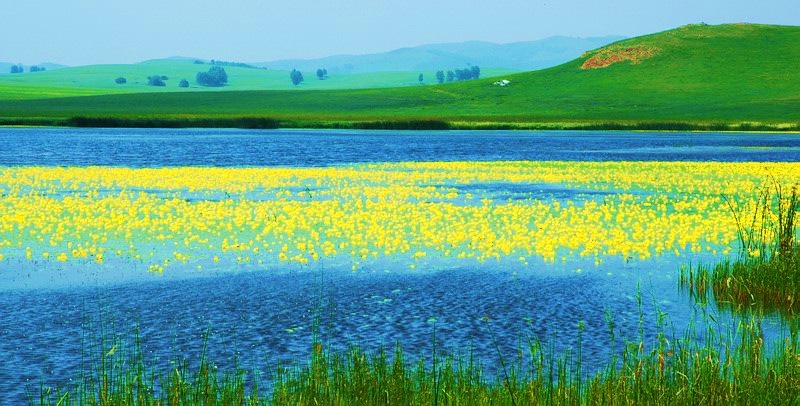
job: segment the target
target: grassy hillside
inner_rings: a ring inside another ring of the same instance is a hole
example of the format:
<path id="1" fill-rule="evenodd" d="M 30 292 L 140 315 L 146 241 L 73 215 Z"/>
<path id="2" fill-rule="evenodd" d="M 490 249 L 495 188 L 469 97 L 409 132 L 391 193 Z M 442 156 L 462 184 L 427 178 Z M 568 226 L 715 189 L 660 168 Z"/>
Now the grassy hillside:
<path id="1" fill-rule="evenodd" d="M 209 70 L 210 65 L 197 65 L 192 60 L 167 59 L 149 61 L 137 64 L 97 65 L 69 68 L 50 71 L 0 76 L 0 100 L 14 100 L 97 95 L 153 92 L 158 93 L 210 91 L 263 90 L 319 90 L 419 86 L 418 75 L 422 72 L 428 83 L 435 81 L 435 71 L 379 72 L 352 74 L 330 75 L 326 80 L 319 80 L 313 71 L 303 71 L 305 80 L 301 85 L 296 87 L 291 83 L 288 71 L 257 69 L 237 67 L 224 67 L 230 79 L 228 85 L 220 88 L 210 88 L 197 85 L 195 79 L 197 72 Z M 165 87 L 147 86 L 147 77 L 152 75 L 168 76 Z M 487 69 L 482 73 L 487 77 L 515 72 L 509 70 Z M 189 88 L 178 88 L 180 79 L 186 79 L 191 83 Z M 113 81 L 118 77 L 127 78 L 127 83 L 121 86 Z"/>
<path id="2" fill-rule="evenodd" d="M 232 118 L 248 116 L 269 117 L 282 121 L 286 125 L 346 125 L 353 122 L 387 120 L 441 120 L 470 126 L 543 123 L 619 123 L 646 126 L 656 123 L 689 123 L 693 124 L 758 122 L 773 125 L 800 123 L 800 72 L 795 63 L 800 57 L 800 27 L 735 24 L 718 26 L 695 25 L 621 41 L 554 68 L 509 76 L 511 83 L 508 87 L 493 86 L 492 79 L 442 85 L 415 86 L 405 88 L 334 91 L 280 91 L 159 93 L 16 101 L 0 101 L 0 115 L 8 122 L 22 122 L 21 117 L 43 121 L 77 116 L 128 118 Z M 609 61 L 620 61 L 601 68 L 585 69 L 584 65 L 603 65 Z"/>

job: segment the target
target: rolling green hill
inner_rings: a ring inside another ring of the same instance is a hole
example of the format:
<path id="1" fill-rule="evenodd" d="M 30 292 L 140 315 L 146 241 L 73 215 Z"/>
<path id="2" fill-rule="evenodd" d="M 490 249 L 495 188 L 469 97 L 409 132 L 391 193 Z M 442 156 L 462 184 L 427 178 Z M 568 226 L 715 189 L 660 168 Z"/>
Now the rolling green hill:
<path id="1" fill-rule="evenodd" d="M 794 62 L 800 59 L 800 27 L 735 24 L 717 26 L 693 25 L 618 42 L 554 68 L 503 77 L 512 82 L 506 87 L 497 86 L 489 79 L 450 84 L 399 88 L 334 91 L 277 91 L 157 93 L 32 100 L 0 101 L 0 116 L 8 123 L 63 122 L 73 116 L 108 117 L 127 120 L 150 119 L 183 119 L 188 126 L 194 119 L 228 119 L 219 125 L 235 125 L 235 119 L 241 117 L 270 117 L 287 126 L 346 126 L 361 122 L 435 120 L 466 127 L 540 126 L 569 127 L 611 122 L 643 128 L 681 128 L 685 124 L 701 127 L 718 123 L 734 127 L 742 123 L 764 123 L 771 126 L 796 128 L 800 122 L 800 71 Z M 123 125 L 137 125 L 132 120 Z"/>
<path id="2" fill-rule="evenodd" d="M 313 71 L 304 72 L 305 81 L 299 86 L 292 85 L 287 71 L 224 66 L 230 80 L 227 86 L 215 88 L 199 86 L 195 81 L 196 73 L 209 70 L 210 65 L 198 65 L 191 59 L 170 58 L 143 62 L 136 64 L 94 65 L 39 72 L 0 76 L 0 99 L 36 99 L 62 97 L 153 92 L 157 93 L 211 91 L 260 90 L 319 90 L 419 86 L 418 75 L 422 72 L 428 83 L 435 81 L 435 71 L 404 71 L 330 75 L 326 80 L 319 80 Z M 168 76 L 165 87 L 147 86 L 148 79 L 150 75 Z M 486 77 L 516 72 L 505 69 L 484 69 L 482 73 Z M 190 82 L 190 88 L 179 88 L 178 83 L 183 78 Z M 127 83 L 122 85 L 116 84 L 114 80 L 119 77 L 126 77 Z"/>

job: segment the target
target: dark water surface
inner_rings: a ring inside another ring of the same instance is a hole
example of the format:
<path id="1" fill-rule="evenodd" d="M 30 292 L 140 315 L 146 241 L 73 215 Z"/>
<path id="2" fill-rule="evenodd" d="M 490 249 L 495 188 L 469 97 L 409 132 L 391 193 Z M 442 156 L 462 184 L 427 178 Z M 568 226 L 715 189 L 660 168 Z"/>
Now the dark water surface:
<path id="1" fill-rule="evenodd" d="M 118 335 L 132 340 L 134 325 L 139 327 L 145 359 L 154 360 L 167 372 L 174 356 L 187 357 L 196 364 L 203 349 L 204 336 L 209 330 L 208 356 L 222 368 L 231 368 L 235 363 L 250 370 L 254 368 L 264 373 L 262 388 L 269 385 L 269 376 L 280 363 L 304 362 L 311 350 L 315 316 L 319 316 L 318 333 L 327 348 L 343 352 L 353 343 L 369 352 L 401 342 L 409 360 L 431 357 L 435 322 L 438 354 L 471 355 L 486 366 L 488 376 L 497 376 L 500 358 L 492 340 L 494 334 L 506 363 L 527 356 L 526 337 L 536 337 L 559 353 L 576 348 L 579 322 L 585 323 L 582 346 L 584 368 L 592 372 L 609 360 L 611 338 L 605 319 L 607 312 L 614 317 L 617 351 L 622 347 L 621 337 L 635 339 L 639 334 L 641 314 L 646 342 L 652 343 L 656 335 L 656 310 L 666 313 L 667 332 L 681 337 L 692 319 L 704 326 L 706 311 L 713 315 L 718 332 L 730 328 L 730 318 L 711 307 L 698 306 L 678 288 L 675 268 L 664 269 L 665 261 L 631 263 L 609 260 L 608 264 L 579 273 L 543 266 L 517 273 L 497 267 L 432 270 L 391 273 L 364 271 L 357 273 L 315 270 L 232 272 L 221 276 L 112 285 L 107 287 L 5 292 L 0 298 L 4 314 L 0 322 L 0 396 L 22 397 L 26 386 L 38 391 L 39 381 L 64 384 L 77 373 L 82 354 L 101 351 L 86 344 L 99 334 L 97 325 L 103 325 L 109 338 Z M 769 337 L 779 334 L 778 320 L 769 320 L 765 330 Z"/>
<path id="2" fill-rule="evenodd" d="M 240 365 L 268 373 L 280 361 L 305 360 L 310 352 L 314 317 L 320 317 L 320 336 L 330 348 L 345 349 L 351 342 L 369 350 L 401 342 L 410 357 L 430 357 L 434 324 L 438 343 L 448 352 L 471 351 L 493 374 L 500 360 L 488 329 L 495 333 L 505 358 L 516 359 L 521 338 L 531 334 L 554 342 L 558 352 L 576 346 L 578 323 L 584 321 L 583 352 L 588 369 L 602 365 L 608 356 L 610 334 L 604 320 L 607 312 L 615 317 L 618 337 L 636 338 L 640 311 L 645 315 L 645 335 L 654 337 L 656 308 L 668 314 L 667 320 L 679 336 L 692 319 L 710 311 L 723 329 L 728 319 L 713 308 L 698 306 L 677 287 L 677 268 L 687 260 L 711 260 L 707 257 L 665 257 L 644 261 L 609 259 L 599 267 L 586 264 L 585 271 L 540 262 L 521 271 L 504 263 L 391 272 L 366 270 L 355 273 L 340 265 L 261 270 L 241 269 L 112 283 L 108 275 L 98 275 L 96 285 L 54 283 L 58 288 L 22 289 L 25 279 L 13 280 L 19 287 L 0 291 L 0 404 L 26 403 L 26 387 L 38 395 L 39 382 L 65 385 L 76 375 L 87 346 L 82 340 L 96 333 L 98 323 L 113 327 L 122 336 L 132 338 L 133 326 L 139 325 L 145 355 L 166 367 L 173 355 L 198 360 L 208 330 L 210 357 L 222 367 L 231 367 L 236 357 Z M 644 133 L 608 132 L 381 132 L 282 130 L 278 131 L 93 129 L 0 129 L 0 165 L 86 166 L 101 165 L 140 167 L 185 166 L 325 166 L 360 162 L 458 160 L 638 160 L 800 161 L 800 135 L 786 134 Z M 467 186 L 514 198 L 520 185 L 484 184 Z M 778 319 L 769 319 L 765 328 L 768 334 L 779 334 Z M 46 277 L 30 270 L 31 280 L 59 277 L 57 272 Z M 0 266 L 0 272 L 9 271 L 16 265 L 5 260 Z M 548 192 L 568 196 L 576 191 L 555 189 Z"/>
<path id="3" fill-rule="evenodd" d="M 357 131 L 311 130 L 91 129 L 24 129 L 0 129 L 0 165 L 31 165 L 76 166 L 99 165 L 142 167 L 188 166 L 319 166 L 363 162 L 488 160 L 583 160 L 594 161 L 617 160 L 717 161 L 800 161 L 800 135 L 794 134 L 590 132 L 444 131 Z"/>

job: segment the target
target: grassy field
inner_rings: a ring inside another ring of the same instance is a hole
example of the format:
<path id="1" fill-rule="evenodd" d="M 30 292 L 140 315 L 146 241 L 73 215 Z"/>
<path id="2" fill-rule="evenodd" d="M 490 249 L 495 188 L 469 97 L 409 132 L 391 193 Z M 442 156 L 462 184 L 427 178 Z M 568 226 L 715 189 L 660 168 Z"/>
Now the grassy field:
<path id="1" fill-rule="evenodd" d="M 319 80 L 314 71 L 303 72 L 305 81 L 300 85 L 295 87 L 290 80 L 289 71 L 259 69 L 239 67 L 224 67 L 229 77 L 229 85 L 217 88 L 200 86 L 195 82 L 197 72 L 206 71 L 212 66 L 195 64 L 192 60 L 155 60 L 137 64 L 97 65 L 69 68 L 50 71 L 0 76 L 0 100 L 21 100 L 136 93 L 152 93 L 223 92 L 249 90 L 324 90 L 420 86 L 418 75 L 423 72 L 427 84 L 435 82 L 435 71 L 383 72 L 330 75 L 327 79 Z M 167 76 L 166 87 L 147 86 L 147 77 L 152 75 Z M 482 73 L 486 77 L 516 73 L 514 71 L 502 69 L 485 69 Z M 179 88 L 178 84 L 182 78 L 190 82 L 190 88 Z M 121 85 L 114 83 L 117 77 L 125 77 L 128 83 Z"/>
<path id="2" fill-rule="evenodd" d="M 751 123 L 741 129 L 763 129 L 758 123 L 774 129 L 797 129 L 800 122 L 800 72 L 792 62 L 800 59 L 800 27 L 737 24 L 716 26 L 694 25 L 622 41 L 568 63 L 546 70 L 503 76 L 512 81 L 508 87 L 495 86 L 492 79 L 441 85 L 413 86 L 398 88 L 300 92 L 294 90 L 148 93 L 26 100 L 0 100 L 0 122 L 7 124 L 71 124 L 66 119 L 77 116 L 101 117 L 129 120 L 126 124 L 135 126 L 139 119 L 184 119 L 190 126 L 193 119 L 227 118 L 233 127 L 239 117 L 268 117 L 279 121 L 282 126 L 345 127 L 362 122 L 436 120 L 453 127 L 479 128 L 570 127 L 614 124 L 621 128 L 689 129 L 693 127 L 711 129 L 735 129 L 738 124 Z M 583 65 L 617 60 L 607 67 L 584 69 Z M 310 77 L 303 87 L 311 89 L 317 79 Z M 273 72 L 253 71 L 265 75 Z"/>

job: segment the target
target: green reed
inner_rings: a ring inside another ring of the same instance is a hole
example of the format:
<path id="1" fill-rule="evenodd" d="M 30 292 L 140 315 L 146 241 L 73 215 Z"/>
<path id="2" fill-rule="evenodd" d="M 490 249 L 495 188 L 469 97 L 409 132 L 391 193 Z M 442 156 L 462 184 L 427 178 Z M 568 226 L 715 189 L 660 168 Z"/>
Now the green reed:
<path id="1" fill-rule="evenodd" d="M 750 218 L 743 218 L 732 202 L 727 200 L 738 226 L 741 251 L 736 260 L 726 260 L 712 266 L 699 265 L 681 269 L 681 284 L 689 288 L 694 294 L 704 298 L 711 292 L 720 306 L 736 309 L 755 307 L 792 314 L 799 308 L 798 299 L 800 292 L 800 248 L 797 241 L 797 215 L 800 210 L 800 195 L 796 184 L 787 195 L 779 184 L 773 182 L 772 186 L 764 189 L 759 195 L 757 208 Z M 771 242 L 764 236 L 772 236 Z"/>
<path id="2" fill-rule="evenodd" d="M 551 404 L 792 404 L 800 401 L 800 358 L 797 332 L 766 344 L 761 328 L 762 318 L 756 312 L 737 318 L 731 328 L 720 328 L 711 314 L 702 317 L 703 324 L 692 324 L 682 336 L 668 332 L 665 314 L 657 310 L 655 324 L 657 334 L 645 337 L 642 298 L 638 295 L 640 318 L 639 337 L 624 341 L 618 346 L 613 315 L 607 311 L 606 320 L 611 336 L 608 361 L 596 372 L 587 373 L 582 366 L 581 339 L 575 348 L 557 354 L 552 341 L 546 343 L 527 333 L 519 345 L 519 356 L 508 359 L 498 351 L 503 371 L 490 370 L 475 359 L 471 351 L 460 355 L 420 355 L 411 360 L 398 344 L 391 350 L 364 351 L 356 345 L 345 351 L 331 351 L 315 334 L 308 362 L 274 366 L 269 384 L 265 390 L 260 374 L 237 366 L 225 372 L 207 358 L 205 346 L 194 366 L 185 358 L 175 358 L 167 369 L 148 362 L 142 354 L 138 331 L 129 345 L 117 335 L 102 330 L 99 336 L 88 336 L 87 367 L 81 369 L 72 386 L 57 388 L 41 386 L 39 396 L 29 398 L 29 404 L 50 405 L 112 405 L 121 404 L 154 405 L 234 404 L 367 405 L 495 404 L 504 405 Z M 586 327 L 581 323 L 575 328 L 579 338 Z"/>

